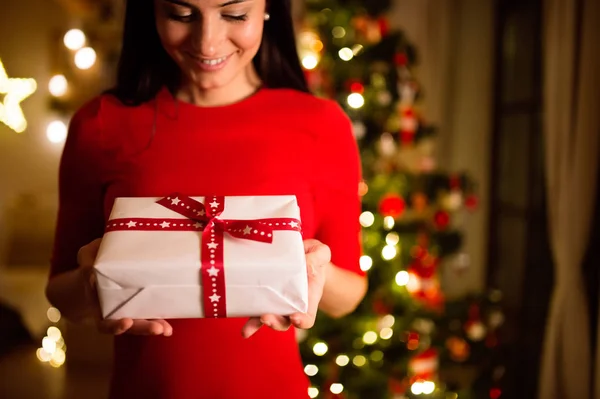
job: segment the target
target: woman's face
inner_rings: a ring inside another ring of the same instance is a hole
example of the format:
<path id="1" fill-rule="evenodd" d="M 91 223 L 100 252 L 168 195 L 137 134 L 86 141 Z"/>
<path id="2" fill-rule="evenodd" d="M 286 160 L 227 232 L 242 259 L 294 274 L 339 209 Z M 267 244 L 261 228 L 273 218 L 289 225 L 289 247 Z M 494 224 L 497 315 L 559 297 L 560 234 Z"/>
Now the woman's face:
<path id="1" fill-rule="evenodd" d="M 221 89 L 229 87 L 235 88 L 249 81 L 252 71 L 252 60 L 260 47 L 265 17 L 265 0 L 155 0 L 156 25 L 160 39 L 166 51 L 179 66 L 187 82 L 196 86 L 201 90 Z"/>

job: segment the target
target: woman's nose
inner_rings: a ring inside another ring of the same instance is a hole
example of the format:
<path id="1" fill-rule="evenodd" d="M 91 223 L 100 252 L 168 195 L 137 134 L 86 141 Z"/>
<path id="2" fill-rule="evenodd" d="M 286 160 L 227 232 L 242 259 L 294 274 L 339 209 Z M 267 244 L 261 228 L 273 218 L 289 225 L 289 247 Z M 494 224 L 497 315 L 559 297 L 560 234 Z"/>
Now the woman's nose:
<path id="1" fill-rule="evenodd" d="M 208 58 L 218 56 L 219 46 L 219 42 L 221 44 L 224 33 L 224 26 L 218 18 L 210 17 L 206 17 L 199 21 L 196 28 L 193 33 L 193 43 L 194 49 L 200 56 Z"/>

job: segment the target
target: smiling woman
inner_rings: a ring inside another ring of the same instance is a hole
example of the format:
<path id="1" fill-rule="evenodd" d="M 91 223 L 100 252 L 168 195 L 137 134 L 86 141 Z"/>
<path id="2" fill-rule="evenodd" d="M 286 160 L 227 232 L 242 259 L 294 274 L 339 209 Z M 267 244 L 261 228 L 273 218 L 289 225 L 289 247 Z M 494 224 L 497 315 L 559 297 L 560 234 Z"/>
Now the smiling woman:
<path id="1" fill-rule="evenodd" d="M 318 309 L 336 318 L 353 311 L 366 292 L 366 279 L 359 266 L 360 162 L 349 119 L 334 101 L 321 99 L 309 94 L 296 51 L 289 0 L 185 0 L 128 0 L 117 87 L 85 104 L 72 119 L 60 166 L 60 204 L 50 276 L 46 290 L 49 301 L 68 319 L 76 321 L 95 316 L 100 330 L 116 336 L 111 398 L 211 398 L 299 399 L 308 397 L 308 380 L 304 374 L 293 328 L 312 328 Z M 109 320 L 100 318 L 93 266 L 116 197 L 162 197 L 174 192 L 189 196 L 203 196 L 212 193 L 230 196 L 295 195 L 300 209 L 308 286 L 306 312 L 286 315 L 269 314 L 248 318 L 141 320 L 128 318 Z"/>
<path id="2" fill-rule="evenodd" d="M 290 0 L 269 2 L 268 8 L 265 0 L 204 1 L 154 0 L 154 8 L 148 7 L 148 1 L 130 0 L 127 4 L 124 30 L 123 47 L 118 73 L 118 84 L 112 92 L 125 102 L 131 104 L 138 104 L 154 97 L 162 86 L 166 86 L 174 93 L 182 82 L 193 83 L 184 85 L 187 89 L 181 95 L 183 100 L 199 104 L 204 103 L 203 89 L 241 85 L 238 90 L 242 98 L 252 93 L 261 85 L 273 88 L 286 87 L 305 92 L 309 92 L 297 56 Z"/>

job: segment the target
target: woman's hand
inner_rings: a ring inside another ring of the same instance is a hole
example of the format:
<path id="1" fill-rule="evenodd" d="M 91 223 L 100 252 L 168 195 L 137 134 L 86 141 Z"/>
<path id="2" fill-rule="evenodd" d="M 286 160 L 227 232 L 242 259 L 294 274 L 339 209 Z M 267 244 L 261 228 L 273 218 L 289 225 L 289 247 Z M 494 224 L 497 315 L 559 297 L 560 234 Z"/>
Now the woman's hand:
<path id="1" fill-rule="evenodd" d="M 314 325 L 325 282 L 325 268 L 330 264 L 331 258 L 331 252 L 328 246 L 314 239 L 309 239 L 304 241 L 304 247 L 305 251 L 308 276 L 308 308 L 307 313 L 296 313 L 287 317 L 269 314 L 258 317 L 250 318 L 244 326 L 242 330 L 242 335 L 247 338 L 251 336 L 255 333 L 264 325 L 278 331 L 284 331 L 288 329 L 292 326 L 303 329 L 309 329 Z"/>
<path id="2" fill-rule="evenodd" d="M 141 320 L 126 318 L 115 320 L 103 320 L 97 294 L 95 276 L 93 267 L 100 245 L 102 239 L 97 239 L 80 249 L 78 253 L 78 262 L 88 298 L 88 301 L 93 304 L 93 313 L 99 331 L 110 334 L 119 335 L 125 333 L 140 335 L 161 335 L 168 336 L 172 335 L 173 330 L 170 324 L 164 320 Z"/>

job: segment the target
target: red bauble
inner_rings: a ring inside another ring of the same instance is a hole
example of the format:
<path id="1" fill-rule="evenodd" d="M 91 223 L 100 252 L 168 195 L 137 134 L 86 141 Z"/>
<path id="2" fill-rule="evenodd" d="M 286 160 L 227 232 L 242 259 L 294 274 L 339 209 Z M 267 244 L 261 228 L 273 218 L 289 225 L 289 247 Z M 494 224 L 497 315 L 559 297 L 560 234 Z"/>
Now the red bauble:
<path id="1" fill-rule="evenodd" d="M 373 302 L 373 312 L 376 314 L 381 315 L 385 315 L 390 313 L 391 312 L 391 308 L 382 300 L 378 299 Z"/>
<path id="2" fill-rule="evenodd" d="M 405 202 L 403 198 L 397 194 L 387 194 L 381 199 L 379 206 L 379 212 L 384 216 L 391 216 L 395 218 L 399 217 L 404 211 L 406 206 Z"/>
<path id="3" fill-rule="evenodd" d="M 400 131 L 400 139 L 402 144 L 405 145 L 409 145 L 413 143 L 414 142 L 415 132 L 413 131 Z"/>
<path id="4" fill-rule="evenodd" d="M 402 66 L 407 65 L 408 61 L 408 59 L 405 53 L 397 53 L 396 55 L 395 53 L 394 61 L 397 66 Z"/>
<path id="5" fill-rule="evenodd" d="M 460 189 L 461 183 L 460 177 L 455 175 L 454 175 L 449 178 L 449 185 L 452 190 L 455 190 Z"/>
<path id="6" fill-rule="evenodd" d="M 433 348 L 429 348 L 423 352 L 411 358 L 409 361 L 408 367 L 413 380 L 426 380 L 435 379 L 439 366 L 439 355 L 437 350 Z"/>
<path id="7" fill-rule="evenodd" d="M 364 93 L 364 86 L 362 83 L 358 82 L 352 82 L 350 86 L 350 91 L 353 93 L 360 93 L 360 94 Z"/>
<path id="8" fill-rule="evenodd" d="M 490 399 L 497 399 L 501 397 L 501 393 L 502 393 L 500 389 L 498 388 L 492 388 L 490 391 Z"/>
<path id="9" fill-rule="evenodd" d="M 435 213 L 434 220 L 436 227 L 441 230 L 445 229 L 449 224 L 450 220 L 450 217 L 448 213 L 444 211 L 439 211 Z"/>
<path id="10" fill-rule="evenodd" d="M 478 199 L 476 195 L 472 194 L 472 195 L 467 196 L 465 200 L 465 204 L 466 208 L 470 210 L 474 210 L 477 208 L 478 204 Z"/>

